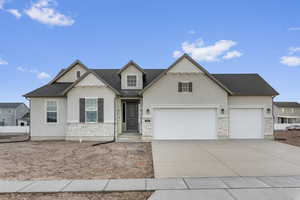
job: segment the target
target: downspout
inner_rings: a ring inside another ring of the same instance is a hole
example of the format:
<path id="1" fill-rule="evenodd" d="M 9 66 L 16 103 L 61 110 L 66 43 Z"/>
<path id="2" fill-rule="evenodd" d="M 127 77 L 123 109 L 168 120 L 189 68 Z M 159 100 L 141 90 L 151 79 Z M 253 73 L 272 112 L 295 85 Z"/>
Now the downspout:
<path id="1" fill-rule="evenodd" d="M 101 142 L 93 144 L 92 146 L 97 146 L 99 145 L 112 143 L 116 142 L 116 125 L 117 127 L 116 122 L 116 107 L 117 103 L 116 105 L 117 98 L 115 96 L 114 105 L 114 127 L 113 140 Z"/>

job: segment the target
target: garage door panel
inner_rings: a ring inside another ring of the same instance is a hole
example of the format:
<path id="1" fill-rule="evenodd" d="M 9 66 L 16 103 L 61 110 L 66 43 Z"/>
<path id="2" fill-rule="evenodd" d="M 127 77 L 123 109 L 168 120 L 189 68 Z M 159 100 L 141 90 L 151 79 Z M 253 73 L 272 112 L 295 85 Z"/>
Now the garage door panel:
<path id="1" fill-rule="evenodd" d="M 154 120 L 153 131 L 155 139 L 216 139 L 216 114 L 215 109 L 208 109 L 186 108 L 161 108 L 159 109 L 155 109 L 154 114 Z"/>
<path id="2" fill-rule="evenodd" d="M 230 138 L 239 139 L 250 139 L 263 138 L 262 129 L 262 109 L 231 109 L 230 112 L 230 123 L 229 127 L 230 133 Z"/>

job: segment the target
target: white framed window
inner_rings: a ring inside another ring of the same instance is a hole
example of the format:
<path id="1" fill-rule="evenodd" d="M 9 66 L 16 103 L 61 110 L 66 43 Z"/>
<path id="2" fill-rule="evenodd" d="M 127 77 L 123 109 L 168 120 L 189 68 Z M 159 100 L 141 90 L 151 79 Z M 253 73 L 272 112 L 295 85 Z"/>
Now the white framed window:
<path id="1" fill-rule="evenodd" d="M 127 86 L 130 87 L 136 87 L 137 85 L 137 76 L 135 75 L 127 75 Z"/>
<path id="2" fill-rule="evenodd" d="M 192 91 L 192 86 L 193 88 L 192 83 L 193 82 L 179 82 L 178 85 L 178 92 L 185 93 L 191 93 Z"/>
<path id="3" fill-rule="evenodd" d="M 96 123 L 98 120 L 98 103 L 97 98 L 86 98 L 85 101 L 85 118 L 87 123 Z"/>
<path id="4" fill-rule="evenodd" d="M 295 111 L 295 109 L 293 108 L 282 108 L 282 112 L 285 113 L 294 113 Z"/>
<path id="5" fill-rule="evenodd" d="M 49 124 L 54 123 L 52 124 L 58 123 L 58 102 L 55 100 L 47 100 L 46 103 L 46 123 L 51 123 Z"/>

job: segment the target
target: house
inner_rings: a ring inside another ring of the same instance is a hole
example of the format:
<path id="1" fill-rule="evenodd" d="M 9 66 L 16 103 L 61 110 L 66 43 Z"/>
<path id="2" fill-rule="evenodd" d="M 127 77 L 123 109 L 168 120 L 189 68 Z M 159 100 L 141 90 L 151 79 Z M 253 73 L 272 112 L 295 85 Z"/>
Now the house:
<path id="1" fill-rule="evenodd" d="M 17 126 L 18 124 L 18 120 L 19 120 L 27 113 L 29 113 L 29 108 L 23 103 L 0 103 L 0 126 Z"/>
<path id="2" fill-rule="evenodd" d="M 158 139 L 208 139 L 231 138 L 262 138 L 273 135 L 273 99 L 278 93 L 262 78 L 257 74 L 211 74 L 185 53 L 167 69 L 145 69 L 131 61 L 120 69 L 90 69 L 80 62 L 76 61 L 65 69 L 61 70 L 55 78 L 47 84 L 25 95 L 31 102 L 31 135 L 33 140 L 61 139 L 66 140 L 111 140 L 114 136 L 121 137 L 128 135 L 136 135 L 145 140 Z"/>
<path id="3" fill-rule="evenodd" d="M 278 124 L 289 124 L 300 123 L 300 103 L 296 102 L 274 102 L 274 111 L 275 123 Z"/>

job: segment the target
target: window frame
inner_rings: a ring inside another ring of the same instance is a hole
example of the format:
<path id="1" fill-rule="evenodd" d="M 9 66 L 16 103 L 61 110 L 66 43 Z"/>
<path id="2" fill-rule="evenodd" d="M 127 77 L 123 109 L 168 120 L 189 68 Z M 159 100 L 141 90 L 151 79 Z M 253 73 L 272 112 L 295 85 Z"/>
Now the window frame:
<path id="1" fill-rule="evenodd" d="M 176 90 L 180 93 L 190 94 L 188 93 L 193 93 L 193 82 L 191 81 L 180 81 L 177 83 L 177 87 L 180 87 L 179 86 L 179 83 L 181 83 L 181 91 L 179 91 L 179 88 L 176 88 L 178 89 Z M 190 82 L 192 85 L 192 91 L 189 90 L 189 86 Z M 183 88 L 183 84 L 186 84 L 186 88 L 184 88 L 188 90 L 185 91 L 183 90 L 184 86 Z"/>
<path id="2" fill-rule="evenodd" d="M 77 70 L 75 74 L 75 80 L 79 79 L 81 76 L 81 71 L 79 70 Z M 78 74 L 79 72 L 79 76 L 78 78 Z"/>
<path id="3" fill-rule="evenodd" d="M 45 102 L 45 123 L 50 125 L 52 124 L 57 125 L 55 124 L 59 124 L 59 105 L 58 100 L 54 99 L 47 99 Z M 55 113 L 54 111 L 48 111 L 48 102 L 54 102 L 56 103 L 56 122 L 48 122 L 48 112 L 50 112 Z"/>
<path id="4" fill-rule="evenodd" d="M 98 98 L 94 97 L 87 97 L 83 98 L 85 99 L 85 108 L 84 112 L 85 116 L 85 123 L 98 123 L 98 111 L 99 113 L 98 106 Z M 88 111 L 87 108 L 86 104 L 87 100 L 95 100 L 96 102 L 96 110 L 90 110 Z M 94 122 L 95 121 L 88 122 L 87 117 L 87 112 L 91 112 L 96 112 L 96 121 Z"/>
<path id="5" fill-rule="evenodd" d="M 126 77 L 126 82 L 127 88 L 137 88 L 138 82 L 138 76 L 135 74 L 127 74 Z M 129 80 L 128 77 L 135 77 L 135 86 L 130 86 L 128 83 Z"/>

